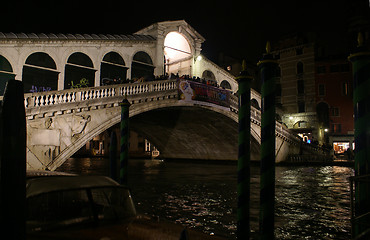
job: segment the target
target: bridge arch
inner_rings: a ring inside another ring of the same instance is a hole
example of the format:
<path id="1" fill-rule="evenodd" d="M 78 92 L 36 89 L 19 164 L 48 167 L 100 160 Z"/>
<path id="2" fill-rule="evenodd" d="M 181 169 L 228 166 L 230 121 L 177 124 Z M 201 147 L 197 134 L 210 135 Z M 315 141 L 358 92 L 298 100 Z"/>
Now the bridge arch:
<path id="1" fill-rule="evenodd" d="M 4 56 L 0 55 L 0 95 L 3 95 L 3 93 L 5 89 L 6 82 L 11 79 L 14 79 L 15 77 L 15 73 L 14 75 L 12 66 L 8 60 Z"/>
<path id="2" fill-rule="evenodd" d="M 152 58 L 147 52 L 143 51 L 137 51 L 133 56 L 132 60 L 131 69 L 131 79 L 150 78 L 151 78 L 154 72 L 154 67 Z"/>
<path id="3" fill-rule="evenodd" d="M 232 90 L 231 84 L 226 80 L 222 80 L 220 84 L 220 88 L 221 87 L 228 90 Z"/>
<path id="4" fill-rule="evenodd" d="M 94 67 L 93 62 L 89 56 L 84 53 L 80 52 L 73 52 L 68 58 L 65 67 L 64 89 L 72 88 L 89 87 L 94 86 L 95 80 L 95 74 L 96 70 Z"/>
<path id="5" fill-rule="evenodd" d="M 212 71 L 207 69 L 208 70 L 204 70 L 202 74 L 202 78 L 205 78 L 207 80 L 216 80 L 216 78 L 213 72 Z"/>
<path id="6" fill-rule="evenodd" d="M 128 66 L 127 68 L 123 58 L 119 53 L 112 51 L 105 54 L 102 60 L 100 68 L 100 85 L 114 84 L 121 83 L 121 82 L 126 80 L 127 76 L 127 72 Z"/>
<path id="7" fill-rule="evenodd" d="M 184 103 L 180 103 L 176 99 L 172 100 L 166 100 L 166 104 L 162 104 L 157 101 L 148 102 L 133 104 L 130 110 L 130 128 L 152 142 L 160 150 L 162 158 L 193 159 L 211 159 L 230 160 L 237 159 L 237 140 L 238 136 L 237 125 L 238 118 L 236 114 L 225 109 L 207 106 L 195 106 Z M 86 133 L 79 138 L 68 148 L 61 152 L 46 168 L 53 170 L 60 166 L 71 156 L 92 139 L 120 122 L 120 107 L 118 106 L 107 113 L 97 115 L 101 116 L 110 116 L 96 124 L 94 122 L 95 117 L 91 115 L 91 120 L 86 127 Z M 252 131 L 252 158 L 257 160 L 259 153 L 259 148 L 260 140 L 256 131 Z"/>
<path id="8" fill-rule="evenodd" d="M 172 31 L 167 34 L 164 41 L 164 52 L 166 59 L 166 64 L 171 64 L 175 62 L 183 61 L 183 60 L 192 56 L 192 52 L 193 52 L 188 39 L 182 34 L 176 31 Z"/>
<path id="9" fill-rule="evenodd" d="M 58 86 L 58 81 L 59 71 L 57 70 L 57 66 L 53 58 L 49 54 L 42 52 L 34 52 L 27 57 L 23 66 L 22 77 L 24 88 L 24 92 L 42 92 L 46 91 L 57 90 Z"/>

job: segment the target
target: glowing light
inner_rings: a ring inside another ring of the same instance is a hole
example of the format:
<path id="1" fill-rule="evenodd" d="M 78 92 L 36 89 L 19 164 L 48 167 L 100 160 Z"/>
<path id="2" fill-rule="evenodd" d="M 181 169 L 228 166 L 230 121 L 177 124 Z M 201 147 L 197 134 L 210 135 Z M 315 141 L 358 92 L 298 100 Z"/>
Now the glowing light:
<path id="1" fill-rule="evenodd" d="M 191 50 L 190 46 L 188 42 L 185 38 L 184 36 L 177 32 L 171 32 L 167 34 L 167 35 L 164 42 L 164 53 L 166 58 L 168 62 L 169 63 L 183 59 L 189 57 L 191 54 Z"/>
<path id="2" fill-rule="evenodd" d="M 291 120 L 294 118 L 291 116 L 288 118 Z"/>
<path id="3" fill-rule="evenodd" d="M 326 128 L 325 127 L 324 131 L 327 132 L 330 130 Z"/>
<path id="4" fill-rule="evenodd" d="M 202 60 L 202 56 L 200 54 L 197 58 L 197 62 L 198 61 Z"/>

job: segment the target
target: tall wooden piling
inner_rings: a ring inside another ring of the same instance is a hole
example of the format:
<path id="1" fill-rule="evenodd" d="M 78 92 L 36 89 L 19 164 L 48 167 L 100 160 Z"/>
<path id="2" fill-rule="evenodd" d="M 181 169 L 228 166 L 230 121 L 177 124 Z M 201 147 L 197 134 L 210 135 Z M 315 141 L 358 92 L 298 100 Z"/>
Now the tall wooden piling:
<path id="1" fill-rule="evenodd" d="M 246 69 L 246 62 L 243 60 L 243 68 L 240 74 L 237 78 L 238 84 L 239 102 L 238 123 L 239 121 L 238 154 L 238 184 L 237 193 L 238 197 L 237 220 L 237 239 L 249 239 L 250 235 L 250 135 L 251 137 L 250 128 L 250 96 L 251 80 L 253 79 L 248 73 Z"/>
<path id="2" fill-rule="evenodd" d="M 359 178 L 370 174 L 370 107 L 370 51 L 363 45 L 363 37 L 361 33 L 358 34 L 358 45 L 355 51 L 347 58 L 352 62 L 353 80 L 353 93 L 354 115 L 354 126 L 355 130 L 354 134 L 355 138 L 355 177 Z M 360 216 L 370 212 L 370 183 L 367 181 L 360 181 L 362 180 L 356 182 L 355 189 L 355 215 Z M 359 221 L 355 221 L 353 232 L 355 237 L 368 228 L 366 225 L 364 227 Z M 368 216 L 366 220 L 362 219 L 361 222 L 369 222 L 370 218 Z"/>
<path id="3" fill-rule="evenodd" d="M 126 185 L 127 185 L 128 181 L 128 163 L 129 153 L 128 155 L 129 147 L 129 111 L 130 105 L 129 101 L 125 98 L 120 104 L 121 108 L 121 114 L 120 135 L 121 133 L 120 142 L 120 183 Z"/>
<path id="4" fill-rule="evenodd" d="M 1 160 L 0 195 L 0 200 L 1 218 L 0 227 L 2 236 L 8 239 L 15 240 L 21 240 L 26 239 L 26 151 L 26 120 L 24 103 L 23 82 L 16 80 L 9 80 L 6 86 L 3 100 L 0 125 L 1 136 L 0 140 L 1 150 L 0 156 Z"/>
<path id="5" fill-rule="evenodd" d="M 268 41 L 266 48 L 266 53 L 261 60 L 257 64 L 260 71 L 262 84 L 261 91 L 262 106 L 261 111 L 261 142 L 260 177 L 260 229 L 261 239 L 274 239 L 274 219 L 275 197 L 275 117 L 276 113 L 275 106 L 275 80 L 277 76 L 277 69 L 278 65 L 277 62 L 270 53 L 270 45 Z"/>
<path id="6" fill-rule="evenodd" d="M 118 164 L 117 157 L 117 137 L 115 131 L 113 130 L 110 137 L 109 155 L 110 163 L 110 176 L 113 180 L 117 181 L 117 162 Z"/>

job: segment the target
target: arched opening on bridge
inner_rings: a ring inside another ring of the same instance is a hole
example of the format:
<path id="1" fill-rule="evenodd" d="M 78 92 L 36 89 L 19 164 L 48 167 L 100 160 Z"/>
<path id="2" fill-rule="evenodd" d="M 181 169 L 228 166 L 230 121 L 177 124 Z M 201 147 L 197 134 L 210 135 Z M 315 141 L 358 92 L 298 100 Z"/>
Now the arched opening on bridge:
<path id="1" fill-rule="evenodd" d="M 11 79 L 15 79 L 15 75 L 13 72 L 12 66 L 6 58 L 0 55 L 0 95 L 3 95 L 7 81 Z"/>
<path id="2" fill-rule="evenodd" d="M 108 52 L 104 57 L 101 64 L 100 85 L 118 84 L 125 81 L 126 79 L 127 73 L 127 69 L 128 69 L 125 65 L 124 59 L 121 56 L 121 55 L 115 52 Z"/>
<path id="3" fill-rule="evenodd" d="M 152 80 L 155 66 L 154 66 L 151 58 L 146 52 L 142 51 L 140 51 L 135 54 L 132 61 L 131 70 L 131 78 L 134 80 L 140 80 L 138 81 L 147 80 Z"/>
<path id="4" fill-rule="evenodd" d="M 90 87 L 94 86 L 95 78 L 95 74 L 96 70 L 94 68 L 93 63 L 89 57 L 85 54 L 80 52 L 76 52 L 71 55 L 68 59 L 65 67 L 65 71 L 64 88 L 66 89 L 71 88 L 75 88 Z"/>
<path id="5" fill-rule="evenodd" d="M 110 153 L 110 149 L 111 135 L 114 130 L 117 138 L 117 146 L 120 145 L 120 123 L 119 123 L 106 130 L 89 141 L 80 149 L 74 154 L 74 157 L 85 156 L 91 157 L 94 156 L 102 156 L 109 157 Z M 130 137 L 129 142 L 129 154 L 130 158 L 154 158 L 158 156 L 159 152 L 157 148 L 147 139 L 138 133 L 131 130 L 129 136 Z M 120 150 L 119 146 L 117 149 L 117 156 L 119 156 Z"/>
<path id="6" fill-rule="evenodd" d="M 22 78 L 23 83 L 24 87 L 24 92 L 41 92 L 46 91 L 57 90 L 58 84 L 58 77 L 59 73 L 57 69 L 56 65 L 54 61 L 48 54 L 41 52 L 37 52 L 32 54 L 27 58 L 25 63 L 23 67 Z"/>
<path id="7" fill-rule="evenodd" d="M 220 87 L 225 88 L 223 89 L 231 90 L 232 88 L 230 84 L 227 80 L 223 80 L 220 85 Z"/>
<path id="8" fill-rule="evenodd" d="M 177 32 L 171 32 L 166 35 L 164 42 L 164 49 L 166 72 L 170 74 L 171 73 L 175 73 L 173 74 L 179 73 L 179 75 L 190 74 L 190 69 L 192 57 L 192 51 L 188 41 L 181 33 Z"/>
<path id="9" fill-rule="evenodd" d="M 216 80 L 215 76 L 212 71 L 206 70 L 202 73 L 202 78 L 203 78 L 208 81 L 215 82 Z"/>
<path id="10" fill-rule="evenodd" d="M 308 122 L 306 121 L 300 121 L 296 122 L 293 126 L 294 129 L 308 128 L 309 126 Z"/>
<path id="11" fill-rule="evenodd" d="M 235 121 L 221 113 L 200 107 L 169 107 L 149 111 L 133 116 L 130 120 L 130 125 L 131 129 L 148 139 L 159 149 L 161 158 L 176 159 L 202 159 L 225 160 L 233 160 L 237 159 L 237 153 L 238 125 Z M 259 144 L 252 136 L 252 159 L 257 160 L 259 153 Z"/>

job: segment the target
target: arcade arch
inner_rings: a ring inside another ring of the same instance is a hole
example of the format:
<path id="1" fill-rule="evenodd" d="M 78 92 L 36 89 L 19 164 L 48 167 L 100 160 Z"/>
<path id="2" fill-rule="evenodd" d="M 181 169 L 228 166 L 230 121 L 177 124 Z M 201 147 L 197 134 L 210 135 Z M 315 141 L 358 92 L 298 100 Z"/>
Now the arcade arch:
<path id="1" fill-rule="evenodd" d="M 26 60 L 24 66 L 23 64 L 22 79 L 24 87 L 24 92 L 41 92 L 46 91 L 57 90 L 58 84 L 58 77 L 59 73 L 57 70 L 56 64 L 52 58 L 47 54 L 43 52 L 35 52 L 30 55 Z"/>
<path id="2" fill-rule="evenodd" d="M 138 51 L 133 57 L 131 68 L 131 78 L 134 79 L 138 79 L 143 78 L 146 80 L 152 78 L 154 71 L 155 65 L 154 67 L 153 62 L 151 58 L 147 53 L 143 51 Z"/>
<path id="3" fill-rule="evenodd" d="M 220 85 L 220 87 L 221 87 L 228 90 L 232 90 L 231 84 L 226 80 L 223 80 Z"/>
<path id="4" fill-rule="evenodd" d="M 215 76 L 212 71 L 206 70 L 202 73 L 202 78 L 207 79 L 205 80 L 210 80 L 214 81 L 216 80 Z"/>
<path id="5" fill-rule="evenodd" d="M 94 69 L 93 63 L 89 56 L 83 53 L 79 52 L 75 52 L 68 58 L 65 69 L 64 89 L 71 88 L 90 87 L 94 86 L 96 69 Z"/>
<path id="6" fill-rule="evenodd" d="M 188 58 L 193 55 L 192 54 L 191 48 L 186 38 L 181 34 L 177 32 L 171 32 L 166 35 L 164 42 L 164 52 L 166 59 L 166 63 L 169 64 L 180 61 L 186 58 Z"/>
<path id="7" fill-rule="evenodd" d="M 117 84 L 122 82 L 126 80 L 127 73 L 127 69 L 128 69 L 125 65 L 124 59 L 121 56 L 121 55 L 115 52 L 108 52 L 103 58 L 102 63 L 101 61 L 100 81 L 100 85 L 115 84 Z"/>
<path id="8" fill-rule="evenodd" d="M 3 95 L 3 93 L 5 89 L 6 82 L 11 79 L 15 79 L 15 74 L 13 73 L 13 69 L 11 65 L 7 59 L 1 55 L 0 56 L 0 95 Z"/>

